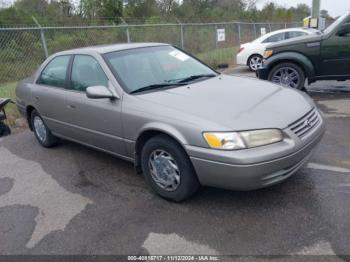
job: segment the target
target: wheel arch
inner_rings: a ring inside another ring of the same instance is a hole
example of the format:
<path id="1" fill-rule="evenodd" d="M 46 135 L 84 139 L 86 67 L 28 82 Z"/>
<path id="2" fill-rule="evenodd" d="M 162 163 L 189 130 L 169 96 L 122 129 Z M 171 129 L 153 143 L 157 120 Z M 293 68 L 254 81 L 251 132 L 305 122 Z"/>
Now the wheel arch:
<path id="1" fill-rule="evenodd" d="M 31 105 L 27 105 L 29 106 L 26 106 L 26 119 L 30 130 L 33 131 L 33 128 L 31 122 L 31 115 L 34 110 L 35 110 L 37 109 L 33 106 Z"/>
<path id="2" fill-rule="evenodd" d="M 305 77 L 309 79 L 314 77 L 315 75 L 315 70 L 314 66 L 310 60 L 304 55 L 299 53 L 293 52 L 283 52 L 275 55 L 265 61 L 264 67 L 267 67 L 269 72 L 276 66 L 279 64 L 284 63 L 293 63 L 301 67 L 305 74 Z"/>
<path id="3" fill-rule="evenodd" d="M 155 127 L 148 127 L 143 129 L 138 136 L 135 143 L 135 160 L 134 164 L 137 171 L 141 173 L 141 154 L 143 146 L 152 138 L 159 135 L 163 135 L 168 137 L 178 144 L 178 145 L 182 147 L 185 152 L 186 152 L 184 145 L 188 143 L 186 141 L 185 139 L 179 132 L 172 128 L 166 127 L 168 128 L 157 127 L 153 126 Z"/>

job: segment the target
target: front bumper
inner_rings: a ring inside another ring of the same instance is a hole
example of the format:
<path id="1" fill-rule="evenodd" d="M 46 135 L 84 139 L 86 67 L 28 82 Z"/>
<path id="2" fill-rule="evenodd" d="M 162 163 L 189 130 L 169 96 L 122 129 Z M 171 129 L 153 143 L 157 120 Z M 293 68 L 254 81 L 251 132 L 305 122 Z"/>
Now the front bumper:
<path id="1" fill-rule="evenodd" d="M 269 72 L 268 68 L 264 67 L 261 68 L 256 71 L 256 74 L 257 78 L 264 80 L 268 80 L 268 76 Z"/>
<path id="2" fill-rule="evenodd" d="M 266 187 L 283 181 L 295 173 L 309 158 L 313 150 L 322 138 L 325 131 L 324 121 L 321 122 L 307 140 L 300 142 L 298 146 L 290 141 L 283 143 L 268 146 L 259 148 L 238 151 L 232 152 L 215 150 L 216 155 L 210 158 L 210 153 L 211 149 L 197 149 L 188 145 L 186 148 L 197 174 L 199 180 L 202 185 L 228 189 L 246 191 Z M 222 152 L 222 157 L 223 161 L 219 161 L 220 155 L 218 152 Z M 237 160 L 238 154 L 242 154 L 242 159 Z M 231 160 L 228 157 L 231 152 L 234 156 Z M 204 155 L 206 150 L 207 155 L 205 158 L 197 156 Z M 291 152 L 291 146 L 295 149 Z M 263 162 L 257 159 L 265 159 Z M 279 157 L 274 156 L 279 155 Z"/>

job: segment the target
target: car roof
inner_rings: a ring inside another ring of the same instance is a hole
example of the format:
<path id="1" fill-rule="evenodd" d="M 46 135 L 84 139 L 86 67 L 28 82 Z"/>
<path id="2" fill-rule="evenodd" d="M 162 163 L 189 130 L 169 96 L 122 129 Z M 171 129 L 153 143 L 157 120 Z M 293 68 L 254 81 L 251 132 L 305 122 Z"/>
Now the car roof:
<path id="1" fill-rule="evenodd" d="M 293 28 L 289 28 L 277 30 L 271 32 L 265 35 L 271 35 L 279 33 L 294 31 L 303 31 L 303 32 L 307 31 L 311 32 L 312 31 L 317 31 L 316 29 L 301 27 L 297 27 Z"/>
<path id="2" fill-rule="evenodd" d="M 122 44 L 102 45 L 85 47 L 67 50 L 56 53 L 55 56 L 58 55 L 70 54 L 81 53 L 81 52 L 86 53 L 96 53 L 103 54 L 118 51 L 133 49 L 147 47 L 162 46 L 166 46 L 170 44 L 158 43 L 120 43 Z"/>
<path id="3" fill-rule="evenodd" d="M 301 27 L 297 27 L 293 28 L 289 28 L 277 30 L 273 31 L 261 36 L 258 38 L 252 41 L 252 42 L 256 42 L 260 43 L 260 41 L 263 41 L 269 37 L 280 33 L 290 32 L 295 31 L 306 32 L 310 34 L 315 33 L 318 31 L 317 29 Z"/>

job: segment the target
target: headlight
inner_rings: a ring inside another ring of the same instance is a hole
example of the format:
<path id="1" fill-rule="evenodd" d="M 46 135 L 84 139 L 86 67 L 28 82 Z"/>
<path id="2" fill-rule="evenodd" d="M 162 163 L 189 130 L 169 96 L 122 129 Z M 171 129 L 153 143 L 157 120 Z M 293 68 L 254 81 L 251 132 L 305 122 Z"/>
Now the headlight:
<path id="1" fill-rule="evenodd" d="M 262 130 L 258 130 L 238 132 L 205 132 L 203 135 L 206 141 L 210 147 L 214 149 L 230 150 L 234 150 L 257 147 L 283 141 L 283 136 L 281 131 L 277 129 L 264 129 Z"/>
<path id="2" fill-rule="evenodd" d="M 273 55 L 273 50 L 271 50 L 267 49 L 269 50 L 265 50 L 263 57 L 265 59 L 267 59 Z"/>

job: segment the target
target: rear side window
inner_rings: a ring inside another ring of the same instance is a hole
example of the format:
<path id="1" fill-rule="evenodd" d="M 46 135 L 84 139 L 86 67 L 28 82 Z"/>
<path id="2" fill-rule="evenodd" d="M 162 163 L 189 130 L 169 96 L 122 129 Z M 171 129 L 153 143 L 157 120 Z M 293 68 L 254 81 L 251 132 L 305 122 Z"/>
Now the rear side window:
<path id="1" fill-rule="evenodd" d="M 281 41 L 285 40 L 285 33 L 278 33 L 278 34 L 271 36 L 264 40 L 263 43 L 272 43 Z"/>
<path id="2" fill-rule="evenodd" d="M 39 84 L 41 84 L 55 87 L 59 87 L 64 88 L 65 86 L 66 76 L 70 58 L 70 56 L 59 56 L 55 58 L 45 67 L 45 68 L 42 72 L 37 82 Z"/>
<path id="3" fill-rule="evenodd" d="M 287 32 L 286 35 L 286 39 L 290 39 L 293 38 L 307 35 L 307 33 L 299 31 L 290 31 L 292 32 Z"/>
<path id="4" fill-rule="evenodd" d="M 87 87 L 94 86 L 98 85 L 108 87 L 108 79 L 100 65 L 94 58 L 88 55 L 75 55 L 72 68 L 71 81 L 70 89 L 85 92 Z"/>

